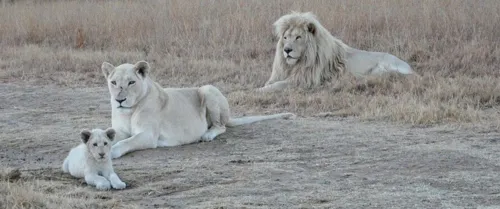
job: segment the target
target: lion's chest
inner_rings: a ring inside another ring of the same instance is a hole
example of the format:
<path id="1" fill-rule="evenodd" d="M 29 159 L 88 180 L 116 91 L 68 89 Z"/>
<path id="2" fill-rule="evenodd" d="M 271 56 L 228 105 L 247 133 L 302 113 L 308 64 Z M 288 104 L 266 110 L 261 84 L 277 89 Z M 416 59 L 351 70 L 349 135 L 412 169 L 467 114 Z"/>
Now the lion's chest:
<path id="1" fill-rule="evenodd" d="M 113 128 L 125 133 L 132 135 L 132 126 L 131 122 L 132 118 L 131 114 L 124 113 L 117 111 L 113 111 L 112 116 L 112 126 Z"/>

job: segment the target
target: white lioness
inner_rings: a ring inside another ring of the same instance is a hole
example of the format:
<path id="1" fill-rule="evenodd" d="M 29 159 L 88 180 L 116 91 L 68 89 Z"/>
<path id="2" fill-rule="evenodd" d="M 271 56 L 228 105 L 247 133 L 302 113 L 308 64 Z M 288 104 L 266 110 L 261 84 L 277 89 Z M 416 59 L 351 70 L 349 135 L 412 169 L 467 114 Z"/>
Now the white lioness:
<path id="1" fill-rule="evenodd" d="M 305 13 L 292 12 L 279 18 L 273 25 L 275 29 L 275 34 L 279 39 L 276 48 L 275 56 L 271 75 L 264 87 L 256 89 L 257 91 L 266 92 L 285 89 L 290 85 L 296 85 L 308 88 L 320 85 L 324 82 L 347 71 L 358 77 L 369 75 L 380 75 L 385 73 L 392 72 L 403 74 L 416 74 L 408 64 L 391 54 L 380 52 L 372 52 L 356 49 L 348 46 L 338 39 L 331 35 L 329 31 L 320 24 L 315 15 L 309 12 Z"/>
<path id="2" fill-rule="evenodd" d="M 101 68 L 107 80 L 109 91 L 111 96 L 110 100 L 112 108 L 112 127 L 116 130 L 118 142 L 112 146 L 112 158 L 118 158 L 131 151 L 160 147 L 181 145 L 201 141 L 210 141 L 226 131 L 226 126 L 235 126 L 270 119 L 295 117 L 293 113 L 285 113 L 263 116 L 254 116 L 238 118 L 230 118 L 230 113 L 228 101 L 218 89 L 210 85 L 206 85 L 199 88 L 163 88 L 149 77 L 150 67 L 146 61 L 140 61 L 135 64 L 122 64 L 116 67 L 104 61 Z"/>
<path id="3" fill-rule="evenodd" d="M 126 187 L 126 184 L 120 180 L 120 179 L 114 171 L 110 154 L 112 143 L 115 136 L 115 131 L 111 128 L 104 130 L 98 129 L 94 129 L 91 131 L 85 129 L 81 131 L 81 139 L 83 143 L 76 147 L 72 148 L 65 160 L 62 167 L 63 172 L 68 173 L 75 177 L 81 178 L 85 178 L 86 183 L 90 185 L 95 185 L 97 189 L 102 190 L 110 189 L 110 187 L 117 189 L 122 189 Z"/>

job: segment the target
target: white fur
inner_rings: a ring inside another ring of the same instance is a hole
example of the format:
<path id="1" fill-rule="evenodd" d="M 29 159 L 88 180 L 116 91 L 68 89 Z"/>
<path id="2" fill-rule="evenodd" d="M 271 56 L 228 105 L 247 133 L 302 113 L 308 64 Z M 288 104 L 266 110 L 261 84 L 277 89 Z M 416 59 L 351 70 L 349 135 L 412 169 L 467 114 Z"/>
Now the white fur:
<path id="1" fill-rule="evenodd" d="M 382 52 L 371 52 L 352 48 L 330 34 L 330 32 L 320 24 L 315 15 L 309 12 L 305 13 L 293 12 L 279 18 L 274 24 L 275 29 L 275 33 L 279 40 L 276 46 L 276 51 L 271 75 L 264 87 L 257 89 L 260 92 L 269 92 L 277 90 L 282 90 L 292 85 L 297 85 L 307 88 L 317 86 L 344 72 L 349 72 L 358 77 L 369 75 L 380 75 L 392 72 L 404 74 L 414 74 L 418 76 L 407 63 L 396 57 L 390 54 Z"/>
<path id="2" fill-rule="evenodd" d="M 112 164 L 111 156 L 109 154 L 112 141 L 107 138 L 106 133 L 109 129 L 105 131 L 99 129 L 95 129 L 91 131 L 86 131 L 89 133 L 89 137 L 88 141 L 77 146 L 71 149 L 62 166 L 63 173 L 68 173 L 73 176 L 79 178 L 84 178 L 87 184 L 96 186 L 97 189 L 102 190 L 106 190 L 112 187 L 116 189 L 122 189 L 126 187 L 126 185 L 117 175 L 114 171 Z M 104 153 L 105 157 L 99 158 L 99 153 Z M 99 143 L 99 147 L 94 147 L 93 143 Z M 105 142 L 110 144 L 106 146 L 101 145 Z"/>
<path id="3" fill-rule="evenodd" d="M 293 113 L 285 113 L 263 116 L 254 116 L 239 118 L 230 118 L 230 113 L 228 101 L 216 87 L 210 85 L 206 85 L 199 88 L 163 88 L 149 77 L 150 66 L 146 61 L 140 61 L 135 64 L 123 64 L 116 67 L 105 61 L 102 65 L 102 71 L 107 79 L 112 109 L 112 126 L 117 132 L 117 142 L 112 148 L 112 157 L 117 158 L 133 151 L 166 146 L 176 146 L 201 141 L 210 141 L 226 131 L 226 126 L 236 126 L 270 119 L 295 117 Z"/>

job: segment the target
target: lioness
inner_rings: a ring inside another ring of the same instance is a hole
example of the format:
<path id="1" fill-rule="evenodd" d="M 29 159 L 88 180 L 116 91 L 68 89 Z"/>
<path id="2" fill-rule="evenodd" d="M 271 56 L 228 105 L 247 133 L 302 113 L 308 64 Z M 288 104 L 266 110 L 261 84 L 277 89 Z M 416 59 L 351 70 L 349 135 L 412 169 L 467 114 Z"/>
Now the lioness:
<path id="1" fill-rule="evenodd" d="M 291 113 L 284 113 L 262 116 L 253 116 L 238 118 L 230 118 L 230 113 L 228 101 L 216 87 L 210 85 L 206 85 L 199 88 L 163 88 L 149 77 L 150 67 L 146 61 L 139 61 L 135 65 L 126 63 L 116 67 L 107 62 L 102 63 L 101 69 L 107 81 L 110 94 L 110 101 L 112 108 L 112 126 L 115 130 L 117 142 L 113 145 L 111 153 L 112 158 L 118 158 L 131 151 L 160 147 L 175 146 L 201 141 L 210 141 L 226 131 L 226 126 L 231 127 L 271 119 L 296 117 Z"/>

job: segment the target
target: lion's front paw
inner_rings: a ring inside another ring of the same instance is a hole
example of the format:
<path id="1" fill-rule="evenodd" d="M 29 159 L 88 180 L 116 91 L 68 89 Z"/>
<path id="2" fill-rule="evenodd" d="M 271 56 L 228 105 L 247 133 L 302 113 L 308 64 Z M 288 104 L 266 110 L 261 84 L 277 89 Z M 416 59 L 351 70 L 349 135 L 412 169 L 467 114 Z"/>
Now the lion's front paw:
<path id="1" fill-rule="evenodd" d="M 255 92 L 261 93 L 265 92 L 265 88 L 263 87 L 261 88 L 259 88 L 255 89 Z"/>
<path id="2" fill-rule="evenodd" d="M 111 158 L 114 159 L 121 157 L 122 155 L 120 150 L 119 147 L 113 146 L 111 150 Z"/>
<path id="3" fill-rule="evenodd" d="M 118 182 L 114 182 L 112 183 L 112 187 L 115 189 L 122 189 L 126 188 L 126 183 L 125 183 L 121 181 L 116 181 Z"/>
<path id="4" fill-rule="evenodd" d="M 107 181 L 102 181 L 104 182 L 100 182 L 96 183 L 96 189 L 101 190 L 107 190 L 111 188 L 111 186 L 109 182 Z"/>

